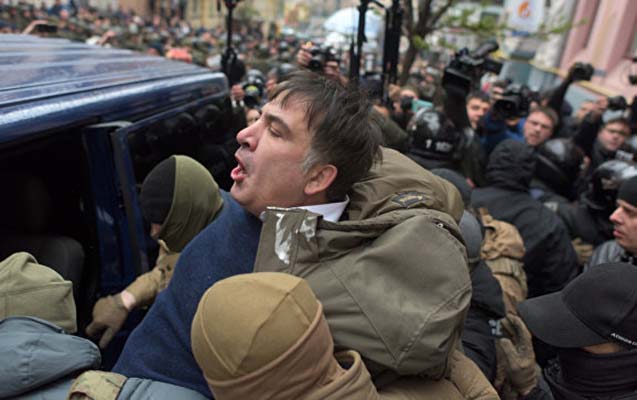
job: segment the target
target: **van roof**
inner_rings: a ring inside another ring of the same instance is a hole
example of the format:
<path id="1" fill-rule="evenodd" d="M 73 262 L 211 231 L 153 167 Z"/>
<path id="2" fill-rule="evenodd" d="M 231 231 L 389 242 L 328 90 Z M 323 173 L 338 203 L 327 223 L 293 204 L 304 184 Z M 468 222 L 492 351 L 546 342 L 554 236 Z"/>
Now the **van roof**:
<path id="1" fill-rule="evenodd" d="M 120 120 L 128 120 L 144 110 L 157 110 L 214 95 L 224 95 L 228 93 L 228 84 L 224 75 L 202 67 L 123 49 L 110 49 L 62 39 L 42 38 L 26 35 L 0 35 L 0 128 L 0 143 L 12 141 L 18 138 L 67 126 L 75 126 L 84 122 L 96 123 Z"/>

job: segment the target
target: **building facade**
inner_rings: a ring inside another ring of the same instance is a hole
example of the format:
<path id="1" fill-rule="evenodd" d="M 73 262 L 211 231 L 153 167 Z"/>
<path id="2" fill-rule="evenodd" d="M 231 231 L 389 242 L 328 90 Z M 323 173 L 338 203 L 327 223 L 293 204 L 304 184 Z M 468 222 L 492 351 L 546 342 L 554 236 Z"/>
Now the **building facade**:
<path id="1" fill-rule="evenodd" d="M 577 6 L 574 17 L 576 21 L 586 19 L 588 23 L 569 32 L 559 68 L 564 74 L 572 64 L 578 61 L 591 63 L 595 68 L 595 74 L 591 81 L 591 87 L 606 95 L 622 95 L 630 101 L 637 93 L 637 86 L 629 84 L 628 74 L 637 67 L 632 61 L 633 57 L 637 56 L 637 2 L 633 0 L 579 0 Z"/>

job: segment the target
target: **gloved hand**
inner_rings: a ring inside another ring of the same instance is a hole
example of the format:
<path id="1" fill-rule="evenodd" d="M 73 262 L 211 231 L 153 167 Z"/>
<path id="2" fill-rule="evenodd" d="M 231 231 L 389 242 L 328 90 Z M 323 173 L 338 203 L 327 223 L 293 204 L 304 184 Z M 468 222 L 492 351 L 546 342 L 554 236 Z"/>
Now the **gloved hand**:
<path id="1" fill-rule="evenodd" d="M 592 245 L 583 241 L 581 238 L 577 238 L 572 241 L 572 245 L 577 255 L 578 259 L 578 263 L 582 266 L 586 264 L 592 255 L 594 249 Z"/>
<path id="2" fill-rule="evenodd" d="M 506 338 L 499 339 L 498 344 L 502 349 L 504 365 L 509 381 L 513 387 L 520 395 L 525 396 L 537 385 L 538 381 L 535 357 L 532 345 L 532 338 L 530 333 L 522 320 L 513 314 L 509 314 L 506 318 L 501 321 L 503 328 L 512 339 Z"/>
<path id="3" fill-rule="evenodd" d="M 89 337 L 95 338 L 99 338 L 99 346 L 102 350 L 108 345 L 116 333 L 120 330 L 130 311 L 125 307 L 119 293 L 115 295 L 102 298 L 97 301 L 93 309 L 93 320 L 90 325 L 86 328 L 86 332 Z"/>

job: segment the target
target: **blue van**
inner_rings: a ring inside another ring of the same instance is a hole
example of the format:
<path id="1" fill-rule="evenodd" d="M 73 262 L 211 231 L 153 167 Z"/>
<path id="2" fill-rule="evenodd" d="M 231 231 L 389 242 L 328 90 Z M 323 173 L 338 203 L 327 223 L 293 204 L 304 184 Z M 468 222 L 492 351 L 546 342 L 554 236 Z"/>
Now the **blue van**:
<path id="1" fill-rule="evenodd" d="M 204 68 L 121 49 L 106 49 L 60 39 L 49 39 L 20 35 L 0 35 L 0 173 L 2 189 L 0 204 L 0 260 L 17 251 L 29 251 L 41 263 L 52 267 L 74 283 L 80 333 L 90 321 L 92 307 L 98 297 L 121 290 L 137 276 L 152 268 L 158 248 L 150 237 L 138 203 L 138 193 L 143 179 L 158 162 L 173 154 L 186 154 L 198 160 L 209 169 L 222 188 L 228 188 L 235 144 L 226 76 Z"/>

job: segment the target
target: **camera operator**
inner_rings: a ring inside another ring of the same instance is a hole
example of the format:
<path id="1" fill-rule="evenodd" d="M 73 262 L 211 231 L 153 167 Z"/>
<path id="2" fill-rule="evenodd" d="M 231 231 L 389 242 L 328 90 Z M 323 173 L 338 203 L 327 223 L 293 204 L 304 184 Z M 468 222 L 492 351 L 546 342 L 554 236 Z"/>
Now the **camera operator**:
<path id="1" fill-rule="evenodd" d="M 462 148 L 458 150 L 460 162 L 460 170 L 474 185 L 481 186 L 485 184 L 484 170 L 486 163 L 486 156 L 476 131 L 479 126 L 479 122 L 488 106 L 488 97 L 477 92 L 469 93 L 476 88 L 482 75 L 486 72 L 498 73 L 501 68 L 501 64 L 487 57 L 491 52 L 496 51 L 498 47 L 497 43 L 490 41 L 471 52 L 467 49 L 463 49 L 456 54 L 444 71 L 442 86 L 444 90 L 444 112 L 458 130 L 464 135 Z"/>
<path id="2" fill-rule="evenodd" d="M 472 128 L 475 131 L 478 127 L 482 119 L 486 114 L 489 110 L 491 105 L 490 100 L 488 95 L 479 91 L 475 91 L 470 93 L 467 97 L 466 104 L 466 109 L 468 118 Z"/>

